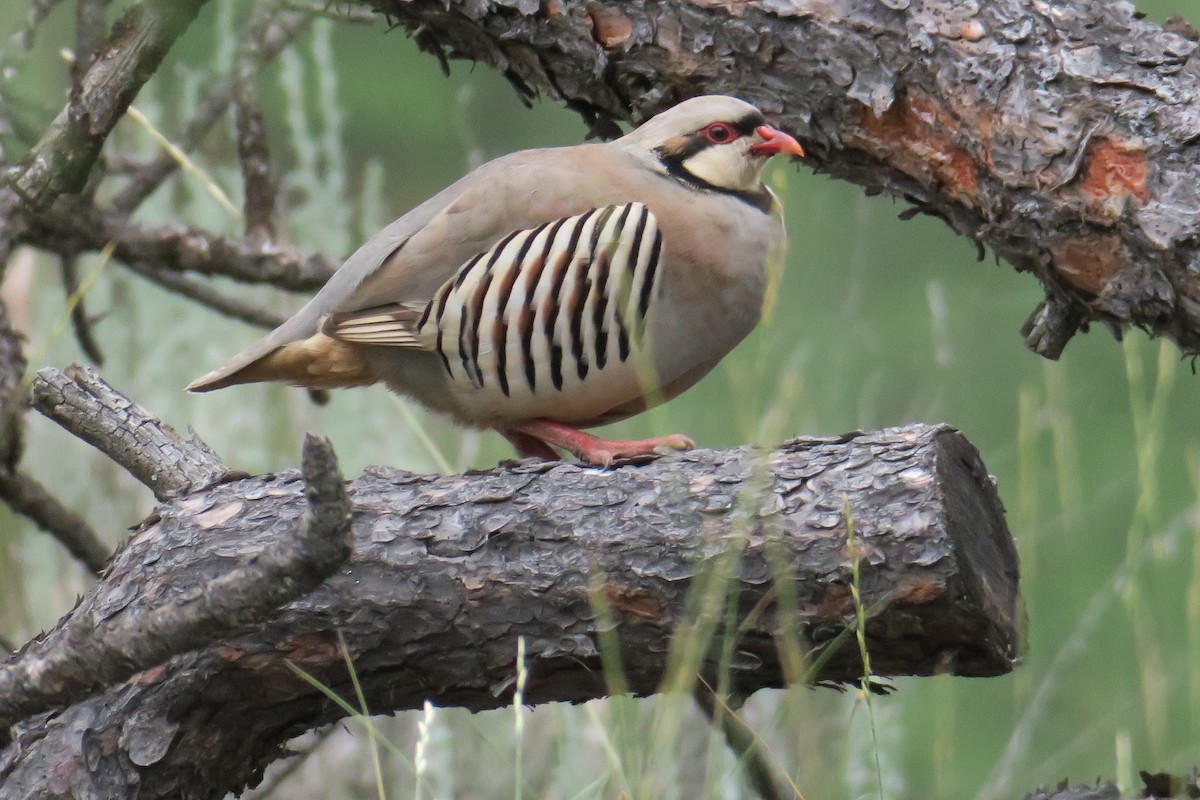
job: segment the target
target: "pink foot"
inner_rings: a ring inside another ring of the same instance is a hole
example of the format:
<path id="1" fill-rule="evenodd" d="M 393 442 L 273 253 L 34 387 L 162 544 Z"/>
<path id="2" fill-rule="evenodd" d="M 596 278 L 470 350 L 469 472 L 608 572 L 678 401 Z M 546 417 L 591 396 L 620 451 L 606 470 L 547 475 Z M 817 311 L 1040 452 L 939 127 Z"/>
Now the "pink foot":
<path id="1" fill-rule="evenodd" d="M 521 446 L 514 438 L 514 434 L 536 440 L 546 447 L 557 447 L 568 451 L 585 463 L 608 467 L 616 459 L 655 455 L 662 449 L 685 450 L 693 448 L 694 444 L 689 438 L 678 434 L 632 441 L 606 440 L 578 430 L 566 424 L 543 419 L 537 419 L 516 424 L 505 430 L 503 434 L 521 450 Z"/>

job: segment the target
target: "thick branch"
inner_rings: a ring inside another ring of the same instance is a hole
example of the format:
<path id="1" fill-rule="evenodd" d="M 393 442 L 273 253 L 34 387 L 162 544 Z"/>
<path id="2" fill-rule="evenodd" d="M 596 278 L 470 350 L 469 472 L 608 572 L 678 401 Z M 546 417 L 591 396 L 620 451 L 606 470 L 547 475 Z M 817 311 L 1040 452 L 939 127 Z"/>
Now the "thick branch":
<path id="1" fill-rule="evenodd" d="M 217 572 L 200 562 L 180 581 L 157 588 L 170 596 L 167 602 L 156 596 L 148 606 L 144 597 L 107 598 L 106 603 L 80 606 L 54 631 L 24 648 L 21 653 L 0 667 L 0 732 L 19 719 L 127 678 L 136 672 L 161 663 L 173 654 L 191 650 L 259 622 L 284 603 L 307 594 L 345 562 L 351 550 L 349 501 L 329 441 L 310 435 L 305 439 L 302 474 L 307 508 L 290 531 L 277 531 L 271 540 L 239 552 L 236 565 Z"/>
<path id="2" fill-rule="evenodd" d="M 33 381 L 33 402 L 36 409 L 75 435 L 102 451 L 152 490 L 158 499 L 163 500 L 175 495 L 202 489 L 233 476 L 217 454 L 193 433 L 189 439 L 184 439 L 169 426 L 117 392 L 90 368 L 74 365 L 63 372 L 51 367 L 40 370 Z"/>
<path id="3" fill-rule="evenodd" d="M 444 59 L 446 53 L 495 65 L 528 94 L 540 89 L 561 98 L 594 123 L 643 118 L 686 96 L 702 92 L 735 94 L 756 103 L 801 135 L 815 165 L 823 171 L 908 200 L 1042 280 L 1053 312 L 1031 320 L 1029 345 L 1050 358 L 1090 319 L 1137 325 L 1173 339 L 1188 353 L 1200 352 L 1200 64 L 1194 31 L 1171 32 L 1137 18 L 1134 5 L 1106 0 L 980 0 L 971 3 L 890 1 L 754 0 L 740 3 L 564 0 L 551 15 L 537 5 L 488 0 L 467 4 L 425 0 L 358 0 L 382 11 L 415 33 L 418 42 Z"/>
<path id="4" fill-rule="evenodd" d="M 107 776 L 121 774 L 120 796 L 162 797 L 187 784 L 191 797 L 218 797 L 255 779 L 290 736 L 340 717 L 341 712 L 287 667 L 291 661 L 340 693 L 350 689 L 337 638 L 344 636 L 371 709 L 380 713 L 432 703 L 486 710 L 511 702 L 517 636 L 526 637 L 530 673 L 525 702 L 581 701 L 608 693 L 599 644 L 614 631 L 625 685 L 639 695 L 661 689 L 670 653 L 694 652 L 697 660 L 682 667 L 713 682 L 720 671 L 722 601 L 735 597 L 738 626 L 726 683 L 738 697 L 792 680 L 857 681 L 863 666 L 850 627 L 855 618 L 843 504 L 852 512 L 874 673 L 995 675 L 1010 669 L 1017 650 L 1016 555 L 991 481 L 972 446 L 949 427 L 915 426 L 878 433 L 791 442 L 774 451 L 700 451 L 607 471 L 567 464 L 527 461 L 468 476 L 424 476 L 373 467 L 351 485 L 355 550 L 351 562 L 311 593 L 280 609 L 269 622 L 207 649 L 188 652 L 49 717 L 35 717 L 12 728 L 15 741 L 0 756 L 6 789 L 55 797 L 113 787 Z M 227 483 L 161 507 L 137 531 L 98 585 L 47 639 L 84 618 L 136 632 L 144 616 L 180 602 L 180 587 L 205 585 L 294 528 L 304 509 L 300 477 L 292 473 Z M 71 781 L 47 785 L 43 766 L 50 758 Z"/>

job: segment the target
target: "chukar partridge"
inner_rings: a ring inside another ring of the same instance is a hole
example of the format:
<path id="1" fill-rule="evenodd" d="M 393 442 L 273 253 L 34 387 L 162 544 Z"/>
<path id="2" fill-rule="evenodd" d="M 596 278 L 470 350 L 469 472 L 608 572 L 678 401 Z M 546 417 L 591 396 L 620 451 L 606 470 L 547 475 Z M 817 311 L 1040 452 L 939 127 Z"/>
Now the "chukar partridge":
<path id="1" fill-rule="evenodd" d="M 681 434 L 630 442 L 605 440 L 578 430 L 626 418 L 677 395 L 695 383 L 751 331 L 760 318 L 768 258 L 782 258 L 785 236 L 780 204 L 759 177 L 770 155 L 804 155 L 795 138 L 769 125 L 756 107 L 729 96 L 703 96 L 680 103 L 615 141 L 513 153 L 484 164 L 395 221 L 359 248 L 301 311 L 244 352 L 187 387 L 197 393 L 254 381 L 280 381 L 317 388 L 365 385 L 379 382 L 467 425 L 498 430 L 523 454 L 555 459 L 558 447 L 593 465 L 650 453 L 659 448 L 689 449 L 693 443 Z"/>

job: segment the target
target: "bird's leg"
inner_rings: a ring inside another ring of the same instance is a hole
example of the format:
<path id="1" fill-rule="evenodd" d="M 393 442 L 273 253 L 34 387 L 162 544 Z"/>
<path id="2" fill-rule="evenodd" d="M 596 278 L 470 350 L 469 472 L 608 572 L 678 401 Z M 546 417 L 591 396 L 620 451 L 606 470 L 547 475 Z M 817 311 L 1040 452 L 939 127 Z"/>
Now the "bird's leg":
<path id="1" fill-rule="evenodd" d="M 560 460 L 558 453 L 549 445 L 540 439 L 520 431 L 502 428 L 498 431 L 512 444 L 521 458 L 535 457 L 551 461 Z"/>
<path id="2" fill-rule="evenodd" d="M 694 443 L 686 437 L 678 434 L 632 441 L 606 440 L 581 431 L 566 424 L 544 419 L 536 419 L 509 426 L 503 433 L 516 444 L 512 434 L 520 434 L 537 440 L 546 446 L 558 447 L 572 453 L 583 462 L 599 466 L 608 466 L 616 459 L 652 455 L 660 449 L 686 450 L 694 447 Z"/>

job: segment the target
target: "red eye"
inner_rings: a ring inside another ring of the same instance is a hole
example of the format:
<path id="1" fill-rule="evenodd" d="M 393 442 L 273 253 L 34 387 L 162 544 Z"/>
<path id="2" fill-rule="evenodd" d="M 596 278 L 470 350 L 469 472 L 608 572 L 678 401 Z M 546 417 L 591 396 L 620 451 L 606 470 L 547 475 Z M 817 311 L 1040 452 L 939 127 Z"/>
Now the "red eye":
<path id="1" fill-rule="evenodd" d="M 715 122 L 705 127 L 702 131 L 703 134 L 708 141 L 715 144 L 723 144 L 728 143 L 738 138 L 738 134 L 732 127 L 725 123 L 719 122 Z"/>

